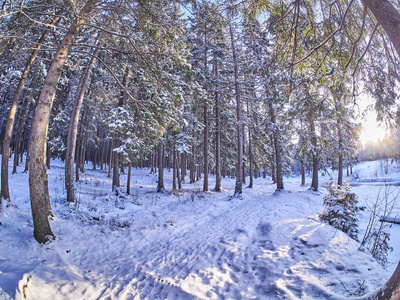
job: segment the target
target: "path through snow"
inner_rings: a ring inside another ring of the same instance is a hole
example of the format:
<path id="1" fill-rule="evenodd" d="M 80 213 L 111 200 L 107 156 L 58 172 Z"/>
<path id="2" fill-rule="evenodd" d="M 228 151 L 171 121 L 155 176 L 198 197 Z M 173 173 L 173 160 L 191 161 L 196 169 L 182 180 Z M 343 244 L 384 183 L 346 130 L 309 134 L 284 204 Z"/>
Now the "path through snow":
<path id="1" fill-rule="evenodd" d="M 42 247 L 33 241 L 26 174 L 11 175 L 13 205 L 5 209 L 5 215 L 0 216 L 0 298 L 35 299 L 295 299 L 339 299 L 350 296 L 348 292 L 360 290 L 360 294 L 372 292 L 390 276 L 368 254 L 358 251 L 358 244 L 342 233 L 319 221 L 318 214 L 322 209 L 322 194 L 298 187 L 298 182 L 287 182 L 285 191 L 274 193 L 274 186 L 264 179 L 256 179 L 255 189 L 245 189 L 242 198 L 231 198 L 235 181 L 224 179 L 224 193 L 203 193 L 198 191 L 201 186 L 184 184 L 185 191 L 179 197 L 166 192 L 160 195 L 154 192 L 155 175 L 148 174 L 149 170 L 135 170 L 133 177 L 133 195 L 122 199 L 102 192 L 109 182 L 105 173 L 90 170 L 78 186 L 79 203 L 68 207 L 63 191 L 61 162 L 55 161 L 56 167 L 50 171 L 50 186 L 55 219 L 50 222 L 57 239 Z M 170 186 L 170 175 L 167 171 L 166 186 Z M 96 172 L 96 179 L 89 175 Z"/>

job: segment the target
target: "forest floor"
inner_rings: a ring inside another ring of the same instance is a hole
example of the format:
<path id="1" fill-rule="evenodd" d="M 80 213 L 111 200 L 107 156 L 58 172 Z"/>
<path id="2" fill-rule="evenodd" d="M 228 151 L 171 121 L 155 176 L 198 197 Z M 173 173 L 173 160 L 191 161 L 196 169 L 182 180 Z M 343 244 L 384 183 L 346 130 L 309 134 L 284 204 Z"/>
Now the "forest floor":
<path id="1" fill-rule="evenodd" d="M 242 196 L 233 199 L 234 179 L 222 178 L 223 192 L 202 192 L 202 181 L 192 184 L 185 183 L 179 195 L 171 194 L 172 172 L 165 171 L 166 193 L 155 193 L 157 176 L 146 169 L 134 169 L 132 173 L 131 196 L 119 197 L 110 192 L 111 180 L 105 171 L 94 170 L 88 165 L 77 186 L 77 201 L 73 204 L 67 203 L 64 185 L 64 167 L 61 161 L 53 159 L 49 175 L 49 186 L 54 217 L 50 224 L 57 239 L 42 246 L 34 240 L 28 188 L 28 175 L 22 173 L 22 167 L 10 177 L 11 205 L 3 205 L 4 213 L 0 215 L 0 299 L 240 299 L 340 299 L 353 298 L 373 292 L 388 279 L 396 266 L 400 255 L 400 225 L 394 225 L 388 229 L 392 236 L 391 245 L 395 249 L 389 256 L 385 269 L 366 251 L 358 251 L 359 243 L 351 239 L 347 235 L 320 221 L 318 216 L 323 210 L 322 199 L 326 192 L 325 186 L 318 192 L 309 191 L 307 187 L 299 187 L 299 177 L 285 178 L 285 191 L 277 192 L 269 179 L 255 178 L 254 189 L 244 188 Z M 390 165 L 387 173 L 382 171 L 382 162 L 368 162 L 355 167 L 355 175 L 361 184 L 354 189 L 359 195 L 360 204 L 367 208 L 360 212 L 360 240 L 368 222 L 370 205 L 381 193 L 383 186 L 369 185 L 374 178 L 380 178 L 382 182 L 400 182 L 399 166 Z M 398 202 L 390 215 L 394 217 L 400 214 Z M 393 198 L 400 187 L 388 186 Z M 320 183 L 326 182 L 329 176 L 320 176 Z M 214 188 L 214 179 L 211 175 L 210 188 Z M 122 173 L 121 182 L 126 182 L 126 175 Z"/>

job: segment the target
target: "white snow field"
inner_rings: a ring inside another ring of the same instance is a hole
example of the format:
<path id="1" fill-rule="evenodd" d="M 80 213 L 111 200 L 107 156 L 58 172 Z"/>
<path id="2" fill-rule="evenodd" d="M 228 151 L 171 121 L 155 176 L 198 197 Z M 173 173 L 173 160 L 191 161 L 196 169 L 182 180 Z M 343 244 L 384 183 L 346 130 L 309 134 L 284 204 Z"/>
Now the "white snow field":
<path id="1" fill-rule="evenodd" d="M 54 218 L 50 224 L 57 239 L 43 246 L 34 240 L 28 188 L 28 177 L 20 167 L 17 174 L 10 175 L 11 205 L 3 205 L 4 213 L 0 215 L 0 299 L 229 299 L 340 299 L 353 298 L 373 292 L 389 278 L 399 259 L 399 225 L 392 225 L 391 232 L 394 251 L 390 256 L 387 270 L 383 269 L 370 254 L 358 250 L 359 244 L 340 231 L 319 221 L 318 215 L 323 210 L 322 199 L 327 190 L 323 187 L 317 192 L 308 191 L 308 187 L 299 187 L 299 177 L 285 178 L 285 190 L 277 193 L 270 180 L 257 178 L 253 189 L 244 188 L 242 197 L 233 199 L 234 179 L 222 178 L 223 192 L 202 192 L 202 181 L 192 184 L 183 183 L 183 192 L 177 196 L 170 193 L 172 172 L 165 171 L 166 193 L 155 193 L 157 176 L 147 169 L 133 170 L 131 196 L 117 197 L 110 192 L 111 180 L 105 171 L 93 170 L 89 164 L 77 185 L 77 203 L 68 205 L 63 185 L 64 169 L 61 160 L 53 160 L 49 176 L 49 185 Z M 356 167 L 359 179 L 372 179 L 379 162 L 370 162 Z M 360 193 L 360 202 L 374 195 L 378 186 L 357 186 L 356 190 Z M 364 211 L 360 219 L 360 237 L 368 221 L 368 212 Z M 400 179 L 397 167 L 392 170 L 392 180 Z M 324 182 L 329 178 L 320 176 L 320 182 Z M 122 174 L 121 182 L 126 182 L 126 175 Z M 214 187 L 212 175 L 209 186 Z M 398 216 L 399 210 L 391 216 Z"/>

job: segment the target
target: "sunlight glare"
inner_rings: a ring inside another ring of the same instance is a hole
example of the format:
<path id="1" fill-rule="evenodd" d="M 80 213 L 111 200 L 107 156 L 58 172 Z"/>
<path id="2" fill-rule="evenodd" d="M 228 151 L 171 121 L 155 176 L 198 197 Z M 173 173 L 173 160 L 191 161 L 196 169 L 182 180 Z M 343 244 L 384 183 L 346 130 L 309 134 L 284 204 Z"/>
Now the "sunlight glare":
<path id="1" fill-rule="evenodd" d="M 384 127 L 384 125 L 379 125 L 379 124 L 376 120 L 376 116 L 375 112 L 369 112 L 364 121 L 363 119 L 362 125 L 363 127 L 360 138 L 363 145 L 365 145 L 369 143 L 373 143 L 375 144 L 380 142 L 384 139 L 386 131 Z"/>

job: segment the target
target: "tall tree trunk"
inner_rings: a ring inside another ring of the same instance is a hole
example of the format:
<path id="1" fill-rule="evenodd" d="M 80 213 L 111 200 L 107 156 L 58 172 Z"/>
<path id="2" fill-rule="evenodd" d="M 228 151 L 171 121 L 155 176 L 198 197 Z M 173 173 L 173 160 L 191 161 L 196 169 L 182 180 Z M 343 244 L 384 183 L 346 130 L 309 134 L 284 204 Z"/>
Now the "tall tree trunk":
<path id="1" fill-rule="evenodd" d="M 173 157 L 172 161 L 173 175 L 173 180 L 172 191 L 175 195 L 177 192 L 177 175 L 176 177 L 177 173 L 176 174 L 177 169 L 176 154 L 175 147 L 173 147 L 172 152 Z"/>
<path id="2" fill-rule="evenodd" d="M 82 132 L 83 134 L 81 140 L 80 162 L 80 171 L 83 175 L 85 172 L 86 155 L 88 140 L 88 129 L 89 119 L 88 114 L 86 114 L 82 128 Z"/>
<path id="3" fill-rule="evenodd" d="M 204 169 L 203 192 L 207 192 L 209 190 L 208 183 L 208 132 L 209 128 L 208 123 L 209 123 L 208 118 L 208 100 L 205 96 L 203 107 L 204 127 L 204 140 L 203 147 L 204 160 L 203 161 Z M 208 54 L 207 56 L 208 51 L 207 32 L 208 32 L 207 27 L 207 22 L 204 22 L 204 68 L 205 72 L 204 85 L 206 92 L 208 88 L 208 81 L 207 83 L 208 75 Z"/>
<path id="4" fill-rule="evenodd" d="M 29 151 L 31 140 L 31 129 L 29 133 L 28 142 L 26 148 L 26 150 L 27 154 L 26 152 L 25 168 L 23 173 L 28 173 L 29 169 L 29 164 L 30 160 L 29 155 Z M 31 122 L 28 122 L 28 126 L 26 127 L 32 127 L 30 126 L 29 126 Z M 28 118 L 29 120 L 29 117 Z"/>
<path id="5" fill-rule="evenodd" d="M 301 158 L 301 186 L 305 186 L 305 158 L 306 158 L 304 153 L 303 156 Z"/>
<path id="6" fill-rule="evenodd" d="M 30 98 L 31 94 L 29 92 L 28 94 L 24 100 L 23 106 L 19 117 L 17 131 L 16 142 L 14 156 L 14 163 L 12 175 L 17 173 L 17 167 L 19 164 L 19 155 L 21 150 L 22 138 L 21 140 L 24 124 L 26 120 L 26 113 L 27 113 L 30 102 Z"/>
<path id="7" fill-rule="evenodd" d="M 221 146 L 221 135 L 220 114 L 220 105 L 219 100 L 220 102 L 218 91 L 215 91 L 215 119 L 216 125 L 215 123 L 216 128 L 215 137 L 215 155 L 216 165 L 215 169 L 216 177 L 216 182 L 215 186 L 214 191 L 219 192 L 223 191 L 222 190 L 221 185 L 221 156 L 220 152 Z M 217 70 L 215 70 L 216 75 L 217 74 Z"/>
<path id="8" fill-rule="evenodd" d="M 130 161 L 128 165 L 128 170 L 127 185 L 127 194 L 130 195 L 130 189 L 131 175 L 131 171 L 132 165 Z"/>
<path id="9" fill-rule="evenodd" d="M 179 156 L 179 152 L 176 151 L 176 179 L 178 183 L 178 191 L 181 191 L 182 189 L 182 182 L 180 176 L 179 167 L 180 161 Z"/>
<path id="10" fill-rule="evenodd" d="M 14 125 L 14 121 L 17 109 L 18 103 L 27 79 L 29 73 L 32 66 L 43 43 L 47 37 L 49 33 L 52 26 L 58 22 L 59 18 L 57 15 L 53 19 L 46 30 L 45 30 L 40 38 L 36 47 L 32 52 L 29 59 L 26 64 L 18 84 L 11 102 L 11 106 L 5 129 L 2 146 L 2 156 L 1 179 L 1 184 L 0 207 L 1 205 L 2 198 L 10 200 L 8 177 L 8 168 L 11 137 Z"/>
<path id="11" fill-rule="evenodd" d="M 311 142 L 313 149 L 313 155 L 312 153 L 313 160 L 313 164 L 312 181 L 311 185 L 310 190 L 317 191 L 318 189 L 318 180 L 319 160 L 317 150 L 317 138 L 315 130 L 314 120 L 310 118 L 310 126 Z"/>
<path id="12" fill-rule="evenodd" d="M 113 191 L 120 187 L 120 177 L 119 160 L 120 154 L 116 152 L 114 152 L 113 160 L 113 176 L 112 189 Z M 121 90 L 118 105 L 118 107 L 123 107 L 125 94 L 124 90 Z M 123 78 L 123 83 L 122 81 L 123 86 L 126 86 L 127 78 L 129 74 L 129 67 L 127 66 L 125 70 Z M 117 144 L 114 146 L 118 147 L 121 145 L 121 141 L 117 136 L 115 143 Z"/>
<path id="13" fill-rule="evenodd" d="M 271 119 L 273 136 L 275 152 L 276 173 L 276 177 L 277 191 L 280 191 L 284 189 L 283 180 L 282 168 L 281 155 L 280 138 L 278 125 L 276 122 L 276 117 L 274 108 L 273 103 L 269 100 L 269 104 Z"/>
<path id="14" fill-rule="evenodd" d="M 153 149 L 151 157 L 151 169 L 150 174 L 154 174 L 156 172 L 154 171 L 155 167 L 154 165 L 155 159 L 155 152 Z"/>
<path id="15" fill-rule="evenodd" d="M 82 74 L 80 81 L 79 88 L 74 101 L 74 106 L 69 126 L 67 142 L 66 150 L 65 173 L 65 180 L 67 195 L 67 202 L 74 202 L 75 198 L 74 187 L 74 167 L 76 147 L 76 142 L 78 130 L 78 126 L 80 113 L 82 106 L 84 97 L 88 84 L 89 79 L 93 68 L 95 64 L 97 55 L 99 51 L 99 48 L 96 48 L 84 74 Z"/>
<path id="16" fill-rule="evenodd" d="M 113 169 L 112 186 L 112 190 L 115 191 L 120 187 L 120 182 L 119 163 L 119 154 L 116 152 L 114 152 L 113 157 Z"/>
<path id="17" fill-rule="evenodd" d="M 248 148 L 249 154 L 249 176 L 250 176 L 249 180 L 249 184 L 248 188 L 253 188 L 253 166 L 252 147 L 252 137 L 251 126 L 248 122 L 248 134 L 249 150 Z M 249 101 L 247 101 L 247 108 L 248 120 L 250 120 L 251 111 L 252 109 L 250 104 L 249 106 Z"/>
<path id="18" fill-rule="evenodd" d="M 40 243 L 44 243 L 48 241 L 50 236 L 54 236 L 49 224 L 48 217 L 50 210 L 50 206 L 47 175 L 45 162 L 46 140 L 48 129 L 49 116 L 63 67 L 75 39 L 87 15 L 95 6 L 98 0 L 88 0 L 77 18 L 72 23 L 57 50 L 54 58 L 47 73 L 37 104 L 32 124 L 31 142 L 29 150 L 30 159 L 29 178 L 30 195 L 34 229 L 34 237 Z"/>
<path id="19" fill-rule="evenodd" d="M 209 190 L 208 183 L 208 111 L 207 104 L 204 104 L 204 151 L 204 173 L 203 188 L 203 192 L 207 192 Z"/>
<path id="20" fill-rule="evenodd" d="M 335 106 L 337 122 L 338 145 L 338 177 L 337 184 L 341 186 L 343 185 L 343 143 L 342 130 L 341 113 L 341 109 L 340 98 L 335 101 Z"/>
<path id="21" fill-rule="evenodd" d="M 182 155 L 181 173 L 181 181 L 184 182 L 185 182 L 185 179 L 187 167 L 187 153 L 185 152 L 183 152 Z"/>
<path id="22" fill-rule="evenodd" d="M 111 175 L 113 159 L 114 151 L 113 153 L 114 143 L 114 139 L 111 139 L 113 140 L 108 143 L 109 145 L 108 154 L 109 152 L 108 163 L 109 168 L 108 171 L 108 176 L 110 179 Z"/>
<path id="23" fill-rule="evenodd" d="M 157 192 L 160 192 L 164 190 L 163 170 L 163 147 L 160 143 L 160 145 L 158 149 L 158 179 Z"/>
<path id="24" fill-rule="evenodd" d="M 274 185 L 275 184 L 276 184 L 277 181 L 276 178 L 275 160 L 274 158 L 272 162 L 271 175 L 271 179 Z"/>
<path id="25" fill-rule="evenodd" d="M 243 121 L 242 127 L 243 143 L 243 151 L 242 149 L 243 157 L 243 162 L 242 173 L 243 171 L 242 180 L 242 184 L 246 185 L 246 168 L 245 157 L 244 157 L 246 152 L 245 141 L 245 125 Z"/>
<path id="26" fill-rule="evenodd" d="M 195 176 L 196 178 L 195 171 L 195 149 L 196 149 L 195 145 L 196 135 L 194 130 L 193 128 L 192 135 L 193 139 L 192 140 L 192 150 L 190 166 L 190 183 L 195 183 Z"/>
<path id="27" fill-rule="evenodd" d="M 46 166 L 49 171 L 51 167 L 50 161 L 51 163 L 51 150 L 49 146 L 50 146 L 48 140 L 46 143 Z"/>
<path id="28" fill-rule="evenodd" d="M 75 180 L 78 181 L 79 181 L 80 177 L 79 178 L 80 173 L 79 173 L 81 161 L 81 154 L 80 156 L 81 148 L 82 134 L 82 130 L 81 128 L 80 132 L 77 137 L 76 145 L 76 149 L 75 170 Z"/>
<path id="29" fill-rule="evenodd" d="M 190 183 L 195 183 L 195 169 L 194 158 L 194 154 L 193 152 L 191 157 L 190 164 L 190 173 L 189 175 L 190 179 Z"/>
<path id="30" fill-rule="evenodd" d="M 235 190 L 234 194 L 236 195 L 242 193 L 243 177 L 242 179 L 243 173 L 243 143 L 242 120 L 242 111 L 241 102 L 239 81 L 238 74 L 238 67 L 236 54 L 236 50 L 234 40 L 233 30 L 231 25 L 229 25 L 231 43 L 233 63 L 234 65 L 234 78 L 235 92 L 236 104 L 237 126 L 237 158 L 236 177 Z"/>

